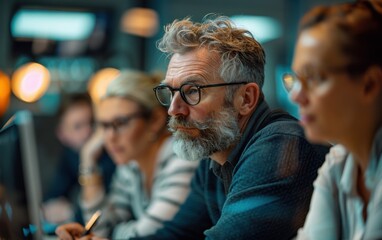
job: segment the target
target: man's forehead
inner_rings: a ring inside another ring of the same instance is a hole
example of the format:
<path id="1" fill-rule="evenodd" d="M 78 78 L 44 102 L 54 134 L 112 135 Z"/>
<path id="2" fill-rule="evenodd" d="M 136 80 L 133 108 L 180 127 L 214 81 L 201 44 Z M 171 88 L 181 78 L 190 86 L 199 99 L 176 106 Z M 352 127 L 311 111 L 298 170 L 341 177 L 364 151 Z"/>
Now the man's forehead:
<path id="1" fill-rule="evenodd" d="M 218 54 L 214 53 L 209 53 L 203 49 L 200 49 L 182 54 L 177 53 L 173 55 L 170 61 L 166 74 L 166 79 L 163 81 L 172 81 L 187 78 L 191 76 L 194 78 L 209 78 L 217 73 L 219 66 L 219 58 Z"/>

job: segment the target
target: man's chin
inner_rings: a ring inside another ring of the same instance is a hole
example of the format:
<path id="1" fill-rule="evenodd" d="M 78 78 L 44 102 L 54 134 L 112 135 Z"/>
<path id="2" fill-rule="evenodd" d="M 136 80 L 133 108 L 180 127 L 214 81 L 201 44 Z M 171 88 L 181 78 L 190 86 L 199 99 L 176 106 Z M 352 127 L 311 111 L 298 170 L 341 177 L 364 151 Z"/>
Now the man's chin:
<path id="1" fill-rule="evenodd" d="M 192 141 L 188 141 L 183 139 L 175 138 L 175 141 L 173 147 L 174 151 L 178 157 L 190 161 L 198 161 L 202 159 L 210 157 L 207 155 L 209 154 L 204 154 L 202 153 L 206 150 L 202 148 L 200 144 L 197 144 Z"/>
<path id="2" fill-rule="evenodd" d="M 192 136 L 187 133 L 180 131 L 176 131 L 174 132 L 173 133 L 173 137 L 176 141 L 185 142 L 189 142 L 194 140 L 196 138 Z"/>

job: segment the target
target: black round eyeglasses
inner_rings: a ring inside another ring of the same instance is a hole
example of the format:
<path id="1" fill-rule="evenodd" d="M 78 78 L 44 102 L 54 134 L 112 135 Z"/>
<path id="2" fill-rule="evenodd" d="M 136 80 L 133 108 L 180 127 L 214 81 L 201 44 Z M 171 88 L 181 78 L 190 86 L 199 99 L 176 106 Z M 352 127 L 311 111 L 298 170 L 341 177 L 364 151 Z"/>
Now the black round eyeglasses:
<path id="1" fill-rule="evenodd" d="M 157 99 L 161 105 L 168 107 L 171 103 L 174 95 L 176 91 L 179 91 L 182 98 L 186 103 L 192 106 L 196 105 L 200 102 L 201 98 L 201 92 L 200 90 L 204 88 L 217 87 L 235 85 L 243 84 L 247 84 L 247 82 L 233 82 L 231 83 L 222 83 L 216 84 L 200 85 L 192 83 L 186 83 L 182 84 L 179 88 L 175 88 L 165 85 L 160 85 L 154 88 L 153 89 L 155 93 Z"/>

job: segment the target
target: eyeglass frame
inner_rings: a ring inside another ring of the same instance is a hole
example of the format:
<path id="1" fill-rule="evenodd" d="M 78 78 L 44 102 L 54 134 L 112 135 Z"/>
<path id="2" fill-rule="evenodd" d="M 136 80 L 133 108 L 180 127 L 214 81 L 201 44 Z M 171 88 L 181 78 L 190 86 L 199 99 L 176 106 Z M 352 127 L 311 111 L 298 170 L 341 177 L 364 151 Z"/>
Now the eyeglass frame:
<path id="1" fill-rule="evenodd" d="M 287 72 L 282 75 L 282 79 L 283 85 L 288 94 L 294 91 L 294 89 L 300 89 L 298 88 L 302 86 L 300 85 L 305 85 L 308 89 L 312 89 L 317 83 L 322 82 L 323 78 L 322 76 L 317 76 L 313 78 L 309 78 L 311 79 L 314 79 L 316 81 L 309 81 L 304 83 L 300 80 L 304 78 L 299 77 L 296 73 L 292 72 Z M 288 85 L 286 78 L 289 77 L 290 77 L 292 82 L 289 84 Z M 332 71 L 332 73 L 339 73 L 341 69 L 337 69 L 337 71 Z"/>
<path id="2" fill-rule="evenodd" d="M 364 73 L 368 67 L 369 66 L 365 66 L 353 63 L 354 64 L 348 64 L 344 66 L 336 67 L 332 67 L 328 69 L 328 73 L 326 74 L 331 74 L 346 73 L 354 76 L 359 75 Z M 291 93 L 296 87 L 296 86 L 301 85 L 304 83 L 300 80 L 304 78 L 292 71 L 288 71 L 290 72 L 285 72 L 282 76 L 282 82 L 284 87 L 287 92 L 287 93 Z M 292 78 L 292 82 L 289 87 L 285 79 L 288 76 Z M 322 80 L 323 77 L 318 74 L 313 78 L 316 80 Z"/>
<path id="3" fill-rule="evenodd" d="M 213 87 L 217 87 L 235 85 L 244 84 L 248 84 L 248 82 L 241 82 L 221 83 L 213 84 L 199 85 L 194 83 L 189 83 L 189 82 L 181 84 L 179 88 L 174 88 L 170 86 L 163 84 L 157 86 L 152 89 L 155 93 L 156 98 L 161 105 L 166 107 L 170 106 L 174 97 L 175 92 L 178 90 L 184 102 L 191 106 L 194 106 L 200 103 L 201 99 L 201 93 L 200 89 L 208 88 Z M 195 103 L 189 103 L 189 102 L 186 97 L 184 91 L 182 91 L 182 88 L 187 85 L 190 85 L 195 86 L 198 92 L 198 101 Z M 159 99 L 158 94 L 158 89 L 163 89 L 165 88 L 169 89 L 171 93 L 170 102 L 167 104 L 165 104 Z"/>
<path id="4" fill-rule="evenodd" d="M 125 116 L 119 117 L 116 118 L 109 122 L 106 122 L 96 121 L 96 124 L 97 126 L 103 128 L 101 129 L 105 131 L 108 129 L 114 129 L 112 130 L 116 133 L 120 133 L 124 127 L 127 127 L 131 121 L 132 120 L 135 118 L 148 118 L 149 114 L 141 111 L 139 112 L 133 113 Z M 118 121 L 119 121 L 119 123 L 115 123 Z"/>

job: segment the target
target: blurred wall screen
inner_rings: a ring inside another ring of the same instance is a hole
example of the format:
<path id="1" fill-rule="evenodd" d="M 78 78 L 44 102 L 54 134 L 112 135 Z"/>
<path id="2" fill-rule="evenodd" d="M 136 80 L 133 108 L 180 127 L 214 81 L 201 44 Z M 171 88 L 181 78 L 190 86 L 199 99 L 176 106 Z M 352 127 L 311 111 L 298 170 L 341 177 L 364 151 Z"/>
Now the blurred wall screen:
<path id="1" fill-rule="evenodd" d="M 11 16 L 10 23 L 10 31 L 12 47 L 12 53 L 16 56 L 22 55 L 41 56 L 59 56 L 66 55 L 75 56 L 98 55 L 104 53 L 111 36 L 112 22 L 111 24 L 113 13 L 107 8 L 100 9 L 74 8 L 56 8 L 23 6 L 17 7 Z"/>
<path id="2" fill-rule="evenodd" d="M 60 41 L 65 40 L 83 40 L 89 37 L 93 30 L 94 30 L 96 17 L 94 13 L 86 12 L 74 12 L 51 10 L 27 9 L 20 9 L 14 15 L 11 22 L 11 32 L 13 37 L 20 38 L 33 38 L 48 39 Z"/>

